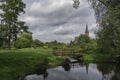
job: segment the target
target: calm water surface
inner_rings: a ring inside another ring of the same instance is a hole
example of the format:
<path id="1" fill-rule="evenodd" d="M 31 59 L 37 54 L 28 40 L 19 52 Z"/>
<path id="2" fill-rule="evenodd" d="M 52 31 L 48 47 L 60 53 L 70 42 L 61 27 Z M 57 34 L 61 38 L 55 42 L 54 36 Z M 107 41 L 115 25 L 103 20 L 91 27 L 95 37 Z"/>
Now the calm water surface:
<path id="1" fill-rule="evenodd" d="M 119 64 L 109 63 L 96 63 L 98 64 L 94 63 L 84 64 L 85 63 L 79 64 L 80 63 L 76 63 L 74 64 L 70 64 L 67 66 L 58 66 L 54 68 L 50 68 L 45 70 L 43 73 L 39 74 L 33 73 L 35 74 L 27 75 L 25 78 L 25 80 L 120 80 L 120 68 Z"/>

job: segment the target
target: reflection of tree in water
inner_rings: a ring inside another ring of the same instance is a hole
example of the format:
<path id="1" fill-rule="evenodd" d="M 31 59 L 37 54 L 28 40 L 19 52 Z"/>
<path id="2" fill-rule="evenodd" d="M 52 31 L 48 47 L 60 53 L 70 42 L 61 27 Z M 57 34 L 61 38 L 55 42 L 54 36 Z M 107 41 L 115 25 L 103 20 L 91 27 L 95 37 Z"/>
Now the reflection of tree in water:
<path id="1" fill-rule="evenodd" d="M 47 71 L 48 67 L 48 60 L 46 59 L 44 59 L 44 61 L 37 64 L 35 66 L 34 71 L 33 69 L 32 74 L 44 75 L 43 76 L 43 78 L 46 79 L 48 75 Z"/>
<path id="2" fill-rule="evenodd" d="M 113 76 L 111 80 L 120 80 L 120 64 L 116 64 L 116 67 L 114 69 L 115 74 Z"/>
<path id="3" fill-rule="evenodd" d="M 69 58 L 67 58 L 63 61 L 62 66 L 63 67 L 65 71 L 70 71 L 71 67 L 70 65 L 70 61 Z"/>
<path id="4" fill-rule="evenodd" d="M 61 66 L 63 67 L 65 71 L 70 71 L 71 67 L 70 68 L 70 64 L 66 64 Z"/>
<path id="5" fill-rule="evenodd" d="M 98 70 L 102 73 L 103 77 L 103 80 L 120 80 L 120 68 L 118 64 L 111 63 L 109 64 L 103 63 L 105 64 L 102 63 L 101 63 L 97 64 L 97 66 Z"/>
<path id="6" fill-rule="evenodd" d="M 113 65 L 102 63 L 101 63 L 97 64 L 97 66 L 98 70 L 102 72 L 102 75 L 108 74 L 112 72 L 113 66 Z"/>
<path id="7" fill-rule="evenodd" d="M 38 63 L 33 67 L 35 68 L 30 70 L 32 71 L 30 71 L 26 74 L 20 77 L 19 80 L 27 80 L 26 77 L 28 75 L 29 75 L 33 74 L 42 75 L 44 79 L 46 79 L 48 75 L 47 71 L 48 67 L 48 60 L 46 59 L 45 58 L 42 62 Z"/>
<path id="8" fill-rule="evenodd" d="M 48 76 L 47 70 L 43 75 L 43 76 L 45 80 Z"/>

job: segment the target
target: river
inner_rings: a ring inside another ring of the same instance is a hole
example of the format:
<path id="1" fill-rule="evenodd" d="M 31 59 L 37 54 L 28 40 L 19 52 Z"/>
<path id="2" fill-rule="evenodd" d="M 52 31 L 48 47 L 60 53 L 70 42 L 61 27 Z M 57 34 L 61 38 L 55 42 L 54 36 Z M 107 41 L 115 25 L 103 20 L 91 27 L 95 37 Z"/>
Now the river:
<path id="1" fill-rule="evenodd" d="M 38 74 L 36 73 L 28 75 L 25 78 L 25 80 L 120 80 L 120 68 L 119 64 L 113 63 L 73 63 L 75 64 L 70 64 L 67 66 L 58 66 L 53 68 L 49 68 L 43 71 L 45 72 Z"/>

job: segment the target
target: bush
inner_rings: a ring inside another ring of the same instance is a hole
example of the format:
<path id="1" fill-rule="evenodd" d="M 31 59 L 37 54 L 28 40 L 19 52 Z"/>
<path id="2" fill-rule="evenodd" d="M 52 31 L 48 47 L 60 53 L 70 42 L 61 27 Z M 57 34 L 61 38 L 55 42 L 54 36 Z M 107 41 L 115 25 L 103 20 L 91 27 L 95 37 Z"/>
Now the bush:
<path id="1" fill-rule="evenodd" d="M 43 46 L 44 49 L 48 49 L 49 47 L 46 45 Z"/>

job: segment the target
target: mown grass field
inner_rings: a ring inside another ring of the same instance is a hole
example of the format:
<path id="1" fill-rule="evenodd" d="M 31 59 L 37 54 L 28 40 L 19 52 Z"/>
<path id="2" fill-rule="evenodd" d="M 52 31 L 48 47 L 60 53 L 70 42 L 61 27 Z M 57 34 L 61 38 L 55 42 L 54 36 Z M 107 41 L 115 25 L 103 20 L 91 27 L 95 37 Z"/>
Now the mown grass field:
<path id="1" fill-rule="evenodd" d="M 62 60 L 62 58 L 54 56 L 52 53 L 52 50 L 50 49 L 45 49 L 41 48 L 37 49 L 31 48 L 26 48 L 26 49 L 10 50 L 0 50 L 0 80 L 18 80 L 19 77 L 26 74 L 28 72 L 32 69 L 33 69 L 36 64 L 43 61 L 44 59 L 48 59 L 50 67 L 51 66 L 52 66 L 60 64 Z"/>

